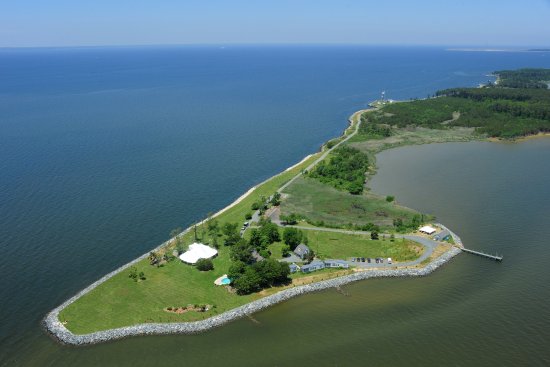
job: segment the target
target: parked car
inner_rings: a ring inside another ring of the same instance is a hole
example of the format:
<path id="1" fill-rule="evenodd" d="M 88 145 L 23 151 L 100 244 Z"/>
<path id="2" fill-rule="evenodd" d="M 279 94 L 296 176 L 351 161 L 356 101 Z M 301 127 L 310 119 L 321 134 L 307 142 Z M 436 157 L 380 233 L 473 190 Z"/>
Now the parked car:
<path id="1" fill-rule="evenodd" d="M 370 263 L 371 263 L 371 258 L 367 258 L 367 262 Z"/>
<path id="2" fill-rule="evenodd" d="M 388 264 L 392 264 L 392 258 L 388 258 L 387 260 Z"/>
<path id="3" fill-rule="evenodd" d="M 363 256 L 361 259 L 361 262 L 365 262 L 365 258 Z"/>

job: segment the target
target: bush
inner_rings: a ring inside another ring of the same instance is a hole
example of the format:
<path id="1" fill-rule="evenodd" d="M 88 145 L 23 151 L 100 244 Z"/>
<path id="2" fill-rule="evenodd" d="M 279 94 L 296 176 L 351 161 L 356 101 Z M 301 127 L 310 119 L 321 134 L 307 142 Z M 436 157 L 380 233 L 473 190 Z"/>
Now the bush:
<path id="1" fill-rule="evenodd" d="M 137 269 L 136 267 L 131 267 L 130 269 L 129 278 L 133 279 L 136 283 L 138 279 Z"/>
<path id="2" fill-rule="evenodd" d="M 288 225 L 293 225 L 297 224 L 298 220 L 300 219 L 298 215 L 296 213 L 292 213 L 288 215 L 280 215 L 280 221 Z"/>
<path id="3" fill-rule="evenodd" d="M 272 197 L 271 201 L 269 202 L 274 206 L 279 206 L 281 201 L 281 194 L 278 192 L 276 192 Z"/>
<path id="4" fill-rule="evenodd" d="M 214 269 L 214 267 L 213 263 L 211 259 L 199 259 L 196 264 L 197 269 L 200 271 L 209 271 Z"/>
<path id="5" fill-rule="evenodd" d="M 393 202 L 395 199 L 395 197 L 393 196 L 386 196 L 386 201 L 389 202 Z"/>
<path id="6" fill-rule="evenodd" d="M 250 213 L 246 213 L 245 215 L 245 219 L 248 220 L 252 219 L 252 214 Z"/>
<path id="7" fill-rule="evenodd" d="M 290 253 L 290 246 L 286 244 L 285 243 L 282 247 L 282 256 L 284 257 L 288 257 Z"/>

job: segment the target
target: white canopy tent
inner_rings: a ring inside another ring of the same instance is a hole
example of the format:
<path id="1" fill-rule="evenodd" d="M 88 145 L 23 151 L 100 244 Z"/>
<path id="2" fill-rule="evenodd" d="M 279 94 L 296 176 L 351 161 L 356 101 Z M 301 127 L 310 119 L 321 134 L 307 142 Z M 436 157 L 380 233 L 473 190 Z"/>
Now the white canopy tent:
<path id="1" fill-rule="evenodd" d="M 420 232 L 430 235 L 436 232 L 437 230 L 434 228 L 428 225 L 426 226 L 424 226 L 419 229 Z"/>
<path id="2" fill-rule="evenodd" d="M 218 251 L 213 248 L 200 243 L 194 243 L 189 246 L 189 250 L 179 256 L 179 258 L 184 262 L 190 264 L 194 264 L 200 259 L 204 259 L 211 258 L 217 255 Z"/>

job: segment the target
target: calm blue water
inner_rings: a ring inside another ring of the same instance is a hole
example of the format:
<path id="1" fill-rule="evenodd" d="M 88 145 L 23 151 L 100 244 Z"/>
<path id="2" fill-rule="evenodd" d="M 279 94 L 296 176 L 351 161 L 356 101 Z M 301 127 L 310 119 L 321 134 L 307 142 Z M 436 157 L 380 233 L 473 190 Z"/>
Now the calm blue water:
<path id="1" fill-rule="evenodd" d="M 161 243 L 174 227 L 185 226 L 228 204 L 253 185 L 295 163 L 344 129 L 349 115 L 380 95 L 382 89 L 390 99 L 422 98 L 438 89 L 456 86 L 474 86 L 489 79 L 485 75 L 496 69 L 527 67 L 550 67 L 550 53 L 504 53 L 452 52 L 431 48 L 318 47 L 311 46 L 235 47 L 196 47 L 41 49 L 0 49 L 0 260 L 0 354 L 5 364 L 16 364 L 22 354 L 49 362 L 48 356 L 62 354 L 67 350 L 49 341 L 38 324 L 45 313 L 94 280 Z"/>

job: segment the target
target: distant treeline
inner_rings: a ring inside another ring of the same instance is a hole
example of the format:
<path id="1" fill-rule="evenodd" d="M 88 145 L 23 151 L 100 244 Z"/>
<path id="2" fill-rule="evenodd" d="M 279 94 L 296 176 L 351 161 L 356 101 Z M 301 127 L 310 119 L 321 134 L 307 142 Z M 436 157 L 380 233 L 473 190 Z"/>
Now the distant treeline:
<path id="1" fill-rule="evenodd" d="M 530 88 L 520 88 L 504 87 L 500 85 L 481 88 L 455 88 L 443 90 L 436 93 L 437 98 L 385 105 L 381 113 L 373 115 L 370 122 L 395 127 L 420 126 L 435 129 L 447 129 L 454 126 L 473 127 L 477 133 L 486 134 L 491 137 L 512 138 L 550 131 L 550 90 L 536 87 Z M 537 78 L 550 78 L 550 69 L 522 69 L 515 74 L 510 71 L 500 72 L 507 76 L 502 80 L 528 80 L 537 81 Z M 460 117 L 452 122 L 453 112 L 460 112 Z"/>
<path id="2" fill-rule="evenodd" d="M 498 85 L 499 87 L 518 88 L 543 89 L 548 89 L 548 84 L 550 81 L 550 69 L 543 69 L 527 68 L 529 69 L 509 70 L 505 70 L 494 72 L 501 78 Z"/>

